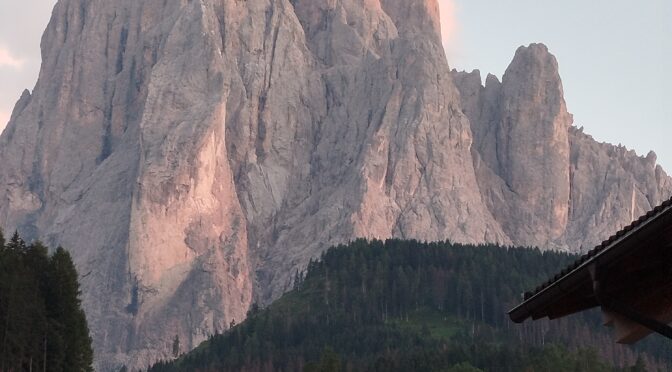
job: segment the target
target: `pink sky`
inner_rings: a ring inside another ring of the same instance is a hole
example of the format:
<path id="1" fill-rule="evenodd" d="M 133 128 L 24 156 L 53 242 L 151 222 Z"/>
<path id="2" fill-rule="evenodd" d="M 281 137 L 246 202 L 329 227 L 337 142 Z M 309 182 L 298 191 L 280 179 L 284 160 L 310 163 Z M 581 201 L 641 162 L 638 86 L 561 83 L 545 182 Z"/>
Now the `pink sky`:
<path id="1" fill-rule="evenodd" d="M 15 69 L 19 69 L 23 66 L 24 62 L 23 60 L 19 58 L 14 56 L 7 48 L 0 46 L 0 67 L 7 67 Z"/>
<path id="2" fill-rule="evenodd" d="M 22 69 L 24 64 L 23 60 L 19 58 L 14 56 L 7 48 L 0 46 L 0 68 L 8 69 L 17 71 Z M 8 104 L 0 106 L 0 131 L 2 131 L 6 125 L 10 118 L 11 104 Z M 2 107 L 7 106 L 9 107 Z"/>
<path id="3" fill-rule="evenodd" d="M 0 4 L 0 83 L 0 132 L 5 128 L 15 104 L 24 89 L 33 89 L 37 79 L 40 65 L 40 39 L 49 19 L 56 0 L 32 0 L 6 1 L 2 0 Z"/>
<path id="4" fill-rule="evenodd" d="M 8 122 L 10 117 L 9 113 L 3 109 L 0 109 L 0 131 L 2 131 Z"/>
<path id="5" fill-rule="evenodd" d="M 444 44 L 447 44 L 454 40 L 457 29 L 456 10 L 456 6 L 454 0 L 439 0 L 440 11 L 441 15 L 442 37 Z"/>

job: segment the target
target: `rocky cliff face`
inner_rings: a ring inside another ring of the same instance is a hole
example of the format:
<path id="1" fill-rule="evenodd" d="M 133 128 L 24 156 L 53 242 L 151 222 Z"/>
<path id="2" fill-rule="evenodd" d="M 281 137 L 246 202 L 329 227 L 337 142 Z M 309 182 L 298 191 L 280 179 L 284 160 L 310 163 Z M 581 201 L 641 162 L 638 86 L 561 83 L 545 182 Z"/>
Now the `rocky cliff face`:
<path id="1" fill-rule="evenodd" d="M 576 251 L 590 248 L 636 218 L 659 204 L 672 194 L 672 183 L 661 167 L 656 165 L 656 155 L 651 153 L 644 158 L 624 148 L 597 142 L 572 125 L 573 120 L 566 107 L 557 62 L 544 45 L 533 44 L 519 49 L 500 83 L 493 75 L 487 76 L 485 86 L 481 85 L 480 71 L 469 73 L 452 71 L 455 83 L 460 91 L 463 110 L 470 120 L 474 141 L 472 151 L 478 183 L 485 203 L 508 237 L 516 244 Z"/>
<path id="2" fill-rule="evenodd" d="M 556 60 L 543 45 L 533 45 L 519 49 L 500 83 L 493 77 L 488 78 L 486 88 L 481 87 L 480 76 L 457 74 L 457 85 L 462 89 L 465 111 L 470 118 L 474 135 L 473 152 L 480 185 L 490 210 L 501 223 L 507 235 L 517 244 L 546 246 L 549 242 L 562 238 L 568 222 L 570 190 L 569 147 L 569 129 L 572 123 L 572 116 L 567 112 Z"/>
<path id="3" fill-rule="evenodd" d="M 624 149 L 597 143 L 571 126 L 554 57 L 542 45 L 521 49 L 501 83 L 491 76 L 483 88 L 478 74 L 450 73 L 441 44 L 437 0 L 176 0 L 110 1 L 59 0 L 42 41 L 43 65 L 35 90 L 23 94 L 0 141 L 0 226 L 70 248 L 82 276 L 84 305 L 90 322 L 99 370 L 117 370 L 123 364 L 136 368 L 171 355 L 173 338 L 178 335 L 185 349 L 194 347 L 212 333 L 226 329 L 232 320 L 242 320 L 251 301 L 269 301 L 286 289 L 294 272 L 330 245 L 361 237 L 511 243 L 575 249 L 592 244 L 672 192 L 672 185 L 653 157 L 640 158 Z"/>

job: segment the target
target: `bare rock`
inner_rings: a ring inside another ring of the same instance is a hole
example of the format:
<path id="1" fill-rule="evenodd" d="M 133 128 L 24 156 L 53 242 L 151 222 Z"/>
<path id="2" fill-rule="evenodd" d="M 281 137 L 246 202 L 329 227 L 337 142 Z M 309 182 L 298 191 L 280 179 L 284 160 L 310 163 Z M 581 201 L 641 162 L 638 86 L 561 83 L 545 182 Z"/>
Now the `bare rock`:
<path id="1" fill-rule="evenodd" d="M 252 301 L 269 302 L 290 287 L 293 274 L 330 246 L 360 237 L 384 239 L 392 237 L 472 243 L 537 244 L 547 247 L 575 247 L 659 200 L 670 191 L 670 181 L 651 156 L 643 159 L 572 133 L 555 60 L 542 45 L 522 49 L 501 83 L 491 76 L 482 88 L 478 74 L 451 74 L 441 43 L 437 0 L 247 0 L 201 1 L 59 0 L 42 41 L 43 66 L 35 90 L 23 94 L 0 141 L 0 226 L 70 248 L 82 277 L 83 303 L 90 323 L 98 370 L 136 369 L 171 356 L 172 339 L 177 335 L 187 350 L 244 317 Z M 593 182 L 603 186 L 605 192 L 590 188 Z M 624 205 L 635 206 L 625 214 Z"/>
<path id="2" fill-rule="evenodd" d="M 670 179 L 656 163 L 655 153 L 643 158 L 622 147 L 598 143 L 578 129 L 572 126 L 572 118 L 566 107 L 556 60 L 544 45 L 533 44 L 518 50 L 501 83 L 493 76 L 488 76 L 485 86 L 481 85 L 480 72 L 452 72 L 460 93 L 463 110 L 469 118 L 474 137 L 473 158 L 483 198 L 509 238 L 516 244 L 574 251 L 589 249 L 614 232 L 669 197 L 672 192 Z"/>
<path id="3" fill-rule="evenodd" d="M 570 170 L 571 181 L 570 222 L 567 227 L 566 238 L 567 245 L 574 250 L 587 250 L 606 239 L 617 230 L 628 225 L 635 219 L 654 208 L 672 195 L 672 183 L 670 178 L 656 162 L 656 155 L 652 152 L 645 157 L 638 156 L 635 152 L 624 147 L 598 142 L 578 129 L 570 128 L 571 157 Z"/>
<path id="4" fill-rule="evenodd" d="M 470 155 L 472 140 L 469 123 L 462 111 L 440 42 L 437 1 L 290 1 L 285 0 L 209 1 L 106 1 L 60 0 L 43 39 L 43 67 L 34 93 L 22 99 L 0 143 L 0 186 L 5 190 L 0 203 L 0 225 L 70 248 L 82 277 L 84 306 L 90 321 L 98 370 L 142 367 L 158 359 L 170 357 L 170 341 L 178 334 L 186 348 L 192 348 L 212 334 L 225 329 L 232 320 L 241 321 L 252 301 L 267 301 L 280 295 L 289 285 L 293 273 L 329 246 L 358 237 L 444 239 L 474 243 L 484 241 L 510 242 L 481 199 Z"/>

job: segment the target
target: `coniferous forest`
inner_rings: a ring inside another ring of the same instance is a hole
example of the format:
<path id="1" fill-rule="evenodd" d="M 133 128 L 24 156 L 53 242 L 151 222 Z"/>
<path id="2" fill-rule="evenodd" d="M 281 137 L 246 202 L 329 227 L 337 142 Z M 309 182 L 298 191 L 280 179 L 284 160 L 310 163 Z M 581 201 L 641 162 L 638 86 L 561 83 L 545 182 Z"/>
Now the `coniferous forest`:
<path id="1" fill-rule="evenodd" d="M 318 261 L 311 262 L 304 273 L 296 273 L 294 289 L 265 309 L 253 305 L 245 321 L 221 332 L 190 353 L 172 361 L 161 362 L 149 369 L 154 372 L 173 371 L 440 371 L 463 372 L 490 371 L 668 371 L 672 365 L 672 343 L 655 335 L 632 347 L 615 344 L 609 329 L 602 327 L 600 313 L 593 311 L 550 322 L 546 320 L 517 325 L 508 320 L 507 311 L 519 302 L 521 293 L 544 281 L 575 259 L 572 255 L 521 248 L 508 248 L 392 240 L 386 242 L 358 240 L 349 245 L 332 248 Z"/>
<path id="2" fill-rule="evenodd" d="M 0 371 L 92 371 L 93 352 L 85 315 L 80 305 L 78 275 L 70 255 L 67 251 L 60 247 L 51 255 L 41 242 L 26 244 L 16 232 L 7 243 L 0 230 Z"/>

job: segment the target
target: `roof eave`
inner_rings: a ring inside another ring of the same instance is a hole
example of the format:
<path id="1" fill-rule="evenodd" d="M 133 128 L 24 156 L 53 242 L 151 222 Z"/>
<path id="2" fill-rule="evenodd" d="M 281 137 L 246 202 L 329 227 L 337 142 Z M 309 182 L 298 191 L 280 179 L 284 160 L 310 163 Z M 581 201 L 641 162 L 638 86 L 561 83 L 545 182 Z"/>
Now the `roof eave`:
<path id="1" fill-rule="evenodd" d="M 641 231 L 656 226 L 665 220 L 664 217 L 672 210 L 672 206 L 668 205 L 654 216 L 633 228 L 622 236 L 611 243 L 601 251 L 592 257 L 586 260 L 576 268 L 552 283 L 547 287 L 536 293 L 528 299 L 518 306 L 509 311 L 509 315 L 512 321 L 517 323 L 521 323 L 533 315 L 533 311 L 538 308 L 545 302 L 549 302 L 549 299 L 576 286 L 589 274 L 588 267 L 593 264 L 601 265 L 610 263 L 621 255 L 635 243 L 639 243 L 642 239 L 638 237 Z"/>

